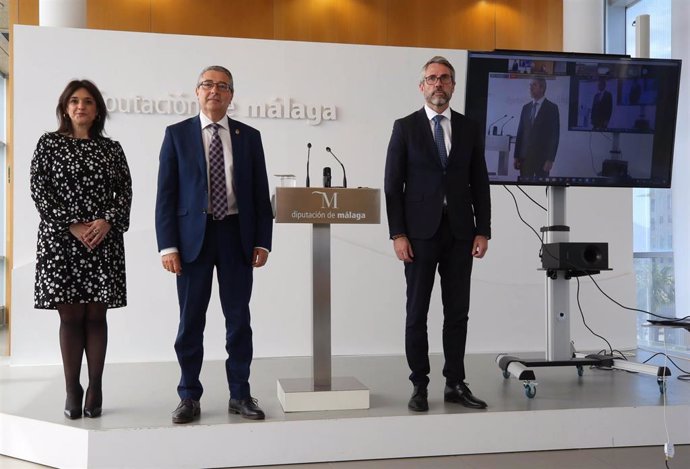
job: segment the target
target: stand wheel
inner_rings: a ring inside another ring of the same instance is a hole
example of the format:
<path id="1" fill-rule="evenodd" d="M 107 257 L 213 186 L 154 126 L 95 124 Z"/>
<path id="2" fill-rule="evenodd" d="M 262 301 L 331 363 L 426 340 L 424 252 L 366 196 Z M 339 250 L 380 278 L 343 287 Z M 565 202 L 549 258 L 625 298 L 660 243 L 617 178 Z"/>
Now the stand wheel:
<path id="1" fill-rule="evenodd" d="M 505 379 L 509 379 L 510 377 L 510 372 L 506 371 L 508 370 L 504 370 L 502 371 L 502 375 Z"/>
<path id="2" fill-rule="evenodd" d="M 525 391 L 525 395 L 530 399 L 534 398 L 536 395 L 536 385 L 533 383 L 525 383 L 524 386 Z"/>
<path id="3" fill-rule="evenodd" d="M 657 382 L 659 387 L 659 391 L 662 395 L 666 393 L 666 380 L 662 378 L 658 379 L 657 378 Z"/>
<path id="4" fill-rule="evenodd" d="M 584 370 L 582 366 L 581 365 L 577 365 L 576 367 L 577 369 L 577 373 L 579 377 L 582 377 L 584 373 Z"/>

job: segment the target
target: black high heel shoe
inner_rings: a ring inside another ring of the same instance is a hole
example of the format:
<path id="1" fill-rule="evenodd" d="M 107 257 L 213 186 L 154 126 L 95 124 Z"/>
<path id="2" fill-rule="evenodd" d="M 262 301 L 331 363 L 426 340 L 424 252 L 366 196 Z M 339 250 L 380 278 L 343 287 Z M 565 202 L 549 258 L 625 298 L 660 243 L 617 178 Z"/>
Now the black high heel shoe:
<path id="1" fill-rule="evenodd" d="M 78 392 L 72 393 L 67 393 L 65 404 L 64 415 L 68 418 L 74 420 L 82 417 L 82 401 L 84 393 L 83 389 L 80 385 Z"/>
<path id="2" fill-rule="evenodd" d="M 102 415 L 102 391 L 92 391 L 89 386 L 86 393 L 85 405 L 83 410 L 85 417 L 90 418 L 96 418 Z M 91 394 L 94 394 L 95 398 L 91 399 Z"/>

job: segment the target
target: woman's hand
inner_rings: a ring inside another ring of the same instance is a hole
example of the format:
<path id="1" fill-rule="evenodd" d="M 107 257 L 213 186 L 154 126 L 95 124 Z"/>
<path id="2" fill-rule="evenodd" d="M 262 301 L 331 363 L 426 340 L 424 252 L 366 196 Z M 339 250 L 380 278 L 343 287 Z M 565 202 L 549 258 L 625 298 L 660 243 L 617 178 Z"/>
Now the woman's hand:
<path id="1" fill-rule="evenodd" d="M 95 249 L 104 240 L 111 228 L 110 223 L 103 219 L 97 219 L 89 222 L 82 223 L 87 227 L 86 231 L 82 233 L 81 241 L 90 249 Z"/>
<path id="2" fill-rule="evenodd" d="M 69 230 L 72 235 L 76 238 L 88 249 L 92 249 L 84 240 L 84 236 L 89 229 L 89 226 L 84 223 L 74 223 L 69 226 Z"/>

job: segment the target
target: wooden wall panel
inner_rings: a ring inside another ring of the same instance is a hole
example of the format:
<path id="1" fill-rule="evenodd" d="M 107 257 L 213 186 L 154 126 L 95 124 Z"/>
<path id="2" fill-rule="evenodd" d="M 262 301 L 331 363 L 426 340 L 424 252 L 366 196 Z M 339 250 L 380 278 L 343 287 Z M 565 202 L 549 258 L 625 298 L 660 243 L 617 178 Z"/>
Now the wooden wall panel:
<path id="1" fill-rule="evenodd" d="M 563 13 L 562 0 L 496 0 L 496 49 L 518 49 L 527 50 L 558 51 L 562 50 Z"/>
<path id="2" fill-rule="evenodd" d="M 12 24 L 38 25 L 39 19 L 39 4 L 38 0 L 13 0 L 8 6 L 11 11 L 10 14 L 10 29 Z M 12 21 L 16 19 L 16 23 Z"/>
<path id="3" fill-rule="evenodd" d="M 92 29 L 101 29 L 125 31 L 147 32 L 151 30 L 151 2 L 138 0 L 88 0 L 87 5 L 87 26 Z"/>
<path id="4" fill-rule="evenodd" d="M 388 0 L 285 0 L 281 1 L 275 0 L 274 8 L 275 39 L 320 42 L 333 42 L 342 43 L 383 45 L 387 43 L 386 19 Z"/>
<path id="5" fill-rule="evenodd" d="M 463 0 L 447 0 L 441 3 L 418 0 L 389 1 L 388 24 L 389 32 L 388 45 L 406 46 L 452 48 L 461 49 L 493 49 L 494 31 L 494 11 L 493 2 L 489 1 Z"/>
<path id="6" fill-rule="evenodd" d="M 138 0 L 142 3 L 149 3 L 151 7 L 151 25 L 149 31 L 157 33 L 183 34 L 211 36 L 251 38 L 268 39 L 273 38 L 273 10 L 274 0 L 150 0 L 146 2 Z"/>
<path id="7" fill-rule="evenodd" d="M 447 0 L 437 3 L 425 0 L 133 0 L 88 0 L 87 23 L 90 28 L 163 33 L 342 43 L 488 50 L 494 48 L 562 51 L 562 0 Z M 16 22 L 22 24 L 38 24 L 38 0 L 10 0 L 17 10 Z"/>

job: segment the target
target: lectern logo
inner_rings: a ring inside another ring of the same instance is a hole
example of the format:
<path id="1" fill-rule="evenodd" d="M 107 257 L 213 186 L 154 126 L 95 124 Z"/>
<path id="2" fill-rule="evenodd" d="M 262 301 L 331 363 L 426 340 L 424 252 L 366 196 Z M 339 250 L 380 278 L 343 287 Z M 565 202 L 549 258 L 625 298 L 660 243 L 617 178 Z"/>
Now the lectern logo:
<path id="1" fill-rule="evenodd" d="M 317 195 L 321 195 L 322 199 L 321 204 L 322 209 L 329 208 L 338 209 L 338 202 L 337 198 L 338 194 L 337 192 L 332 193 L 332 197 L 329 198 L 328 193 L 321 191 L 313 191 L 312 194 Z"/>

